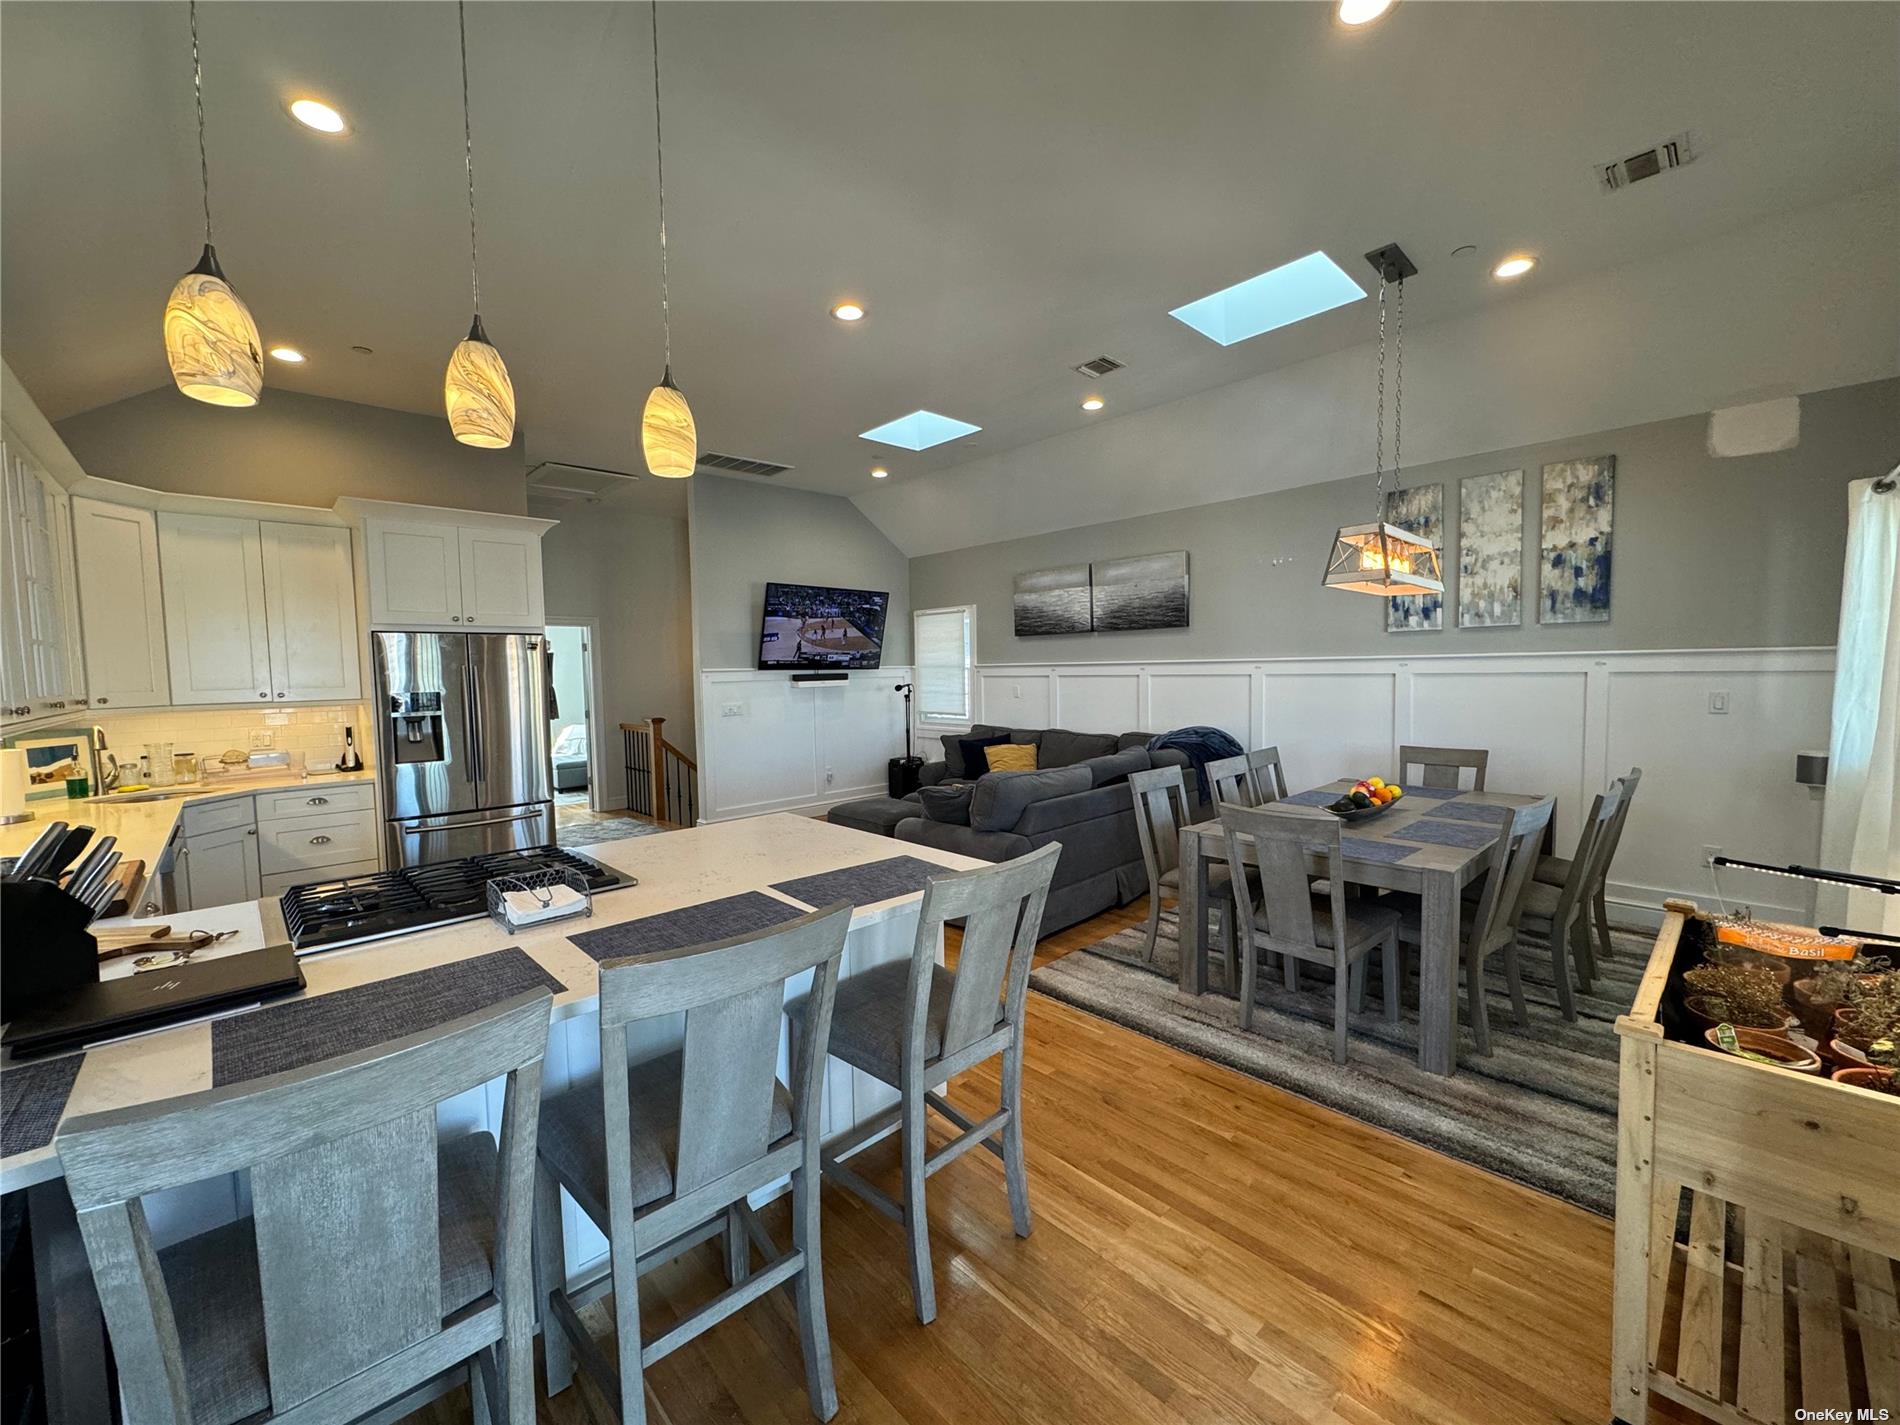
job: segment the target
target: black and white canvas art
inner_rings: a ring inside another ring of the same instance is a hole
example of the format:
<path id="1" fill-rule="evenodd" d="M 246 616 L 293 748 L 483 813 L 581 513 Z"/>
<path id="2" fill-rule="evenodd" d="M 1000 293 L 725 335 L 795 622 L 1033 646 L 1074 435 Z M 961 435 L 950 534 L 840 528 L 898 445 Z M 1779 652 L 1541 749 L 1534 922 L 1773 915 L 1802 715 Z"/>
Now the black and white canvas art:
<path id="1" fill-rule="evenodd" d="M 1017 574 L 1014 586 L 1014 632 L 1017 637 L 1088 633 L 1091 628 L 1090 567 L 1086 564 L 1075 564 Z"/>
<path id="2" fill-rule="evenodd" d="M 1090 566 L 1092 590 L 1092 626 L 1095 631 L 1114 631 L 1186 628 L 1189 624 L 1189 600 L 1187 555 L 1184 550 L 1096 561 Z"/>
<path id="3" fill-rule="evenodd" d="M 1439 547 L 1441 578 L 1443 570 L 1444 523 L 1443 506 L 1444 488 L 1441 483 L 1391 491 L 1386 498 L 1386 523 L 1427 539 Z M 1434 631 L 1442 628 L 1444 597 L 1442 593 L 1422 593 L 1390 597 L 1387 602 L 1387 631 Z"/>
<path id="4" fill-rule="evenodd" d="M 1610 619 L 1615 456 L 1551 463 L 1542 468 L 1540 624 L 1596 623 Z"/>
<path id="5" fill-rule="evenodd" d="M 1461 628 L 1519 626 L 1522 620 L 1523 498 L 1524 472 L 1520 469 L 1467 477 L 1459 483 L 1459 553 L 1456 621 Z"/>

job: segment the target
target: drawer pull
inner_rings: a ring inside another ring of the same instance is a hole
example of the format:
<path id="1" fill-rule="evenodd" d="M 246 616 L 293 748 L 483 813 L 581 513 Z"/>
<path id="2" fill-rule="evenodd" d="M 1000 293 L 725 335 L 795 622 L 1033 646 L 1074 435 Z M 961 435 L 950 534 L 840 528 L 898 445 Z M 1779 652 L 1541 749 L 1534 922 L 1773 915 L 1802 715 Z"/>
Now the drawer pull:
<path id="1" fill-rule="evenodd" d="M 333 838 L 327 835 L 320 835 L 310 838 L 310 844 L 315 845 L 329 844 Z"/>
<path id="2" fill-rule="evenodd" d="M 328 805 L 330 800 L 326 797 L 316 796 L 307 799 L 307 805 L 317 806 Z"/>

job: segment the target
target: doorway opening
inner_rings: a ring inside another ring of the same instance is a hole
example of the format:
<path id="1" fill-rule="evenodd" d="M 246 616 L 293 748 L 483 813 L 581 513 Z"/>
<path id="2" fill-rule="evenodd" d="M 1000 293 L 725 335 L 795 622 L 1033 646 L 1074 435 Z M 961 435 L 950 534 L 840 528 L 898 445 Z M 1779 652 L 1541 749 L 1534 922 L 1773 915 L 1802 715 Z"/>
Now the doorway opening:
<path id="1" fill-rule="evenodd" d="M 562 809 L 601 810 L 600 736 L 593 655 L 595 640 L 594 620 L 552 620 L 545 627 L 551 661 L 549 727 L 554 799 L 558 817 Z"/>

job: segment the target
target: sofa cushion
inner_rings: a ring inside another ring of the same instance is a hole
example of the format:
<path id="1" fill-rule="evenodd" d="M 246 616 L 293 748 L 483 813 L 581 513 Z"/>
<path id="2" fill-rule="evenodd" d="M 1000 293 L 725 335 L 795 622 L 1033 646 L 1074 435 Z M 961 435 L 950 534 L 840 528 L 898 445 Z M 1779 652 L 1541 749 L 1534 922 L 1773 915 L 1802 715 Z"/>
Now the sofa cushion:
<path id="1" fill-rule="evenodd" d="M 1137 747 L 1146 748 L 1153 735 L 1146 732 L 1126 732 L 1118 736 L 1116 750 L 1123 751 Z"/>
<path id="2" fill-rule="evenodd" d="M 1091 790 L 1091 776 L 1085 767 L 1063 767 L 1034 771 L 993 773 L 978 780 L 971 804 L 970 825 L 978 831 L 1007 831 L 1014 827 L 1031 804 Z"/>
<path id="3" fill-rule="evenodd" d="M 989 747 L 1008 744 L 1008 733 L 999 731 L 982 735 L 965 736 L 958 743 L 958 755 L 955 763 L 949 767 L 950 777 L 958 779 L 975 779 L 985 774 L 988 770 L 986 754 Z"/>
<path id="4" fill-rule="evenodd" d="M 994 745 L 984 749 L 988 772 L 1038 770 L 1038 748 L 1032 744 L 1008 743 Z"/>
<path id="5" fill-rule="evenodd" d="M 1044 767 L 1062 767 L 1073 766 L 1091 758 L 1108 755 L 1117 751 L 1118 738 L 1114 734 L 1077 733 L 1062 729 L 1048 729 L 1042 733 L 1040 765 Z"/>
<path id="6" fill-rule="evenodd" d="M 1153 766 L 1152 757 L 1144 747 L 1134 747 L 1107 755 L 1094 757 L 1081 764 L 1089 769 L 1094 788 L 1122 783 L 1133 773 L 1148 770 Z"/>
<path id="7" fill-rule="evenodd" d="M 970 807 L 975 785 L 972 781 L 943 784 L 920 789 L 919 800 L 924 818 L 935 822 L 967 826 L 970 822 Z"/>
<path id="8" fill-rule="evenodd" d="M 966 740 L 979 741 L 998 738 L 1008 741 L 1008 729 L 997 725 L 974 724 L 967 732 L 944 734 L 941 739 L 947 777 L 954 779 L 980 775 L 984 769 L 980 763 L 973 772 L 966 766 L 961 744 Z"/>

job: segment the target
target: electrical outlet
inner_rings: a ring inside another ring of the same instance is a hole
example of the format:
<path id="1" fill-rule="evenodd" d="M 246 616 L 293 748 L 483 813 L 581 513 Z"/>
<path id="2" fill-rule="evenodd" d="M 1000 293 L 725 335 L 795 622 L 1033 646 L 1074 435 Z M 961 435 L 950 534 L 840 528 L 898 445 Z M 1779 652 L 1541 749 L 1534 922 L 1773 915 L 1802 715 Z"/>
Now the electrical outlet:
<path id="1" fill-rule="evenodd" d="M 1708 710 L 1710 714 L 1715 715 L 1727 714 L 1729 710 L 1729 693 L 1725 690 L 1709 692 L 1708 703 Z"/>
<path id="2" fill-rule="evenodd" d="M 254 750 L 269 749 L 274 746 L 274 734 L 269 728 L 252 729 L 249 739 L 250 748 Z"/>
<path id="3" fill-rule="evenodd" d="M 1014 699 L 1020 701 L 1022 698 L 1022 689 L 1020 684 L 1012 684 L 1012 695 Z"/>
<path id="4" fill-rule="evenodd" d="M 833 784 L 835 775 L 833 769 L 828 766 L 825 770 L 825 783 L 828 787 Z"/>
<path id="5" fill-rule="evenodd" d="M 727 718 L 743 717 L 745 710 L 745 705 L 741 702 L 729 702 L 721 705 L 721 716 Z"/>
<path id="6" fill-rule="evenodd" d="M 1716 845 L 1702 845 L 1702 852 L 1703 865 L 1712 869 L 1714 858 L 1723 854 L 1723 848 Z"/>
<path id="7" fill-rule="evenodd" d="M 289 712 L 271 712 L 264 715 L 265 725 L 270 727 L 287 726 L 291 720 Z"/>

